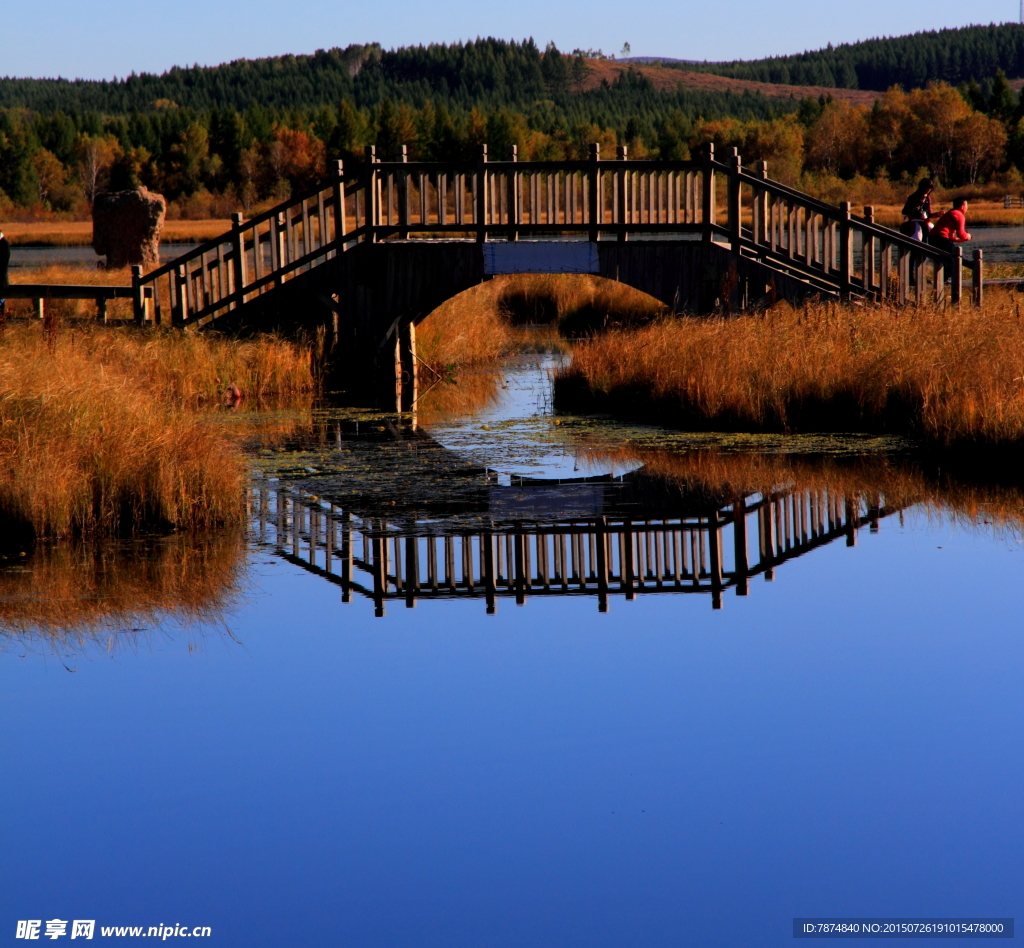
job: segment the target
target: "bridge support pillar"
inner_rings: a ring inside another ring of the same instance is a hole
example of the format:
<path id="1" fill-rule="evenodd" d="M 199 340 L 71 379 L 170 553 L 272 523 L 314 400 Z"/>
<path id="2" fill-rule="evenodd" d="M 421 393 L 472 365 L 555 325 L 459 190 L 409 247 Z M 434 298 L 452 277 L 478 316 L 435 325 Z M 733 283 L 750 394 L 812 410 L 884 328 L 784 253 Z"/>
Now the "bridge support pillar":
<path id="1" fill-rule="evenodd" d="M 399 357 L 398 362 L 399 374 L 399 411 L 404 412 L 415 412 L 418 398 L 418 381 L 415 325 L 410 322 L 401 328 L 399 335 Z"/>

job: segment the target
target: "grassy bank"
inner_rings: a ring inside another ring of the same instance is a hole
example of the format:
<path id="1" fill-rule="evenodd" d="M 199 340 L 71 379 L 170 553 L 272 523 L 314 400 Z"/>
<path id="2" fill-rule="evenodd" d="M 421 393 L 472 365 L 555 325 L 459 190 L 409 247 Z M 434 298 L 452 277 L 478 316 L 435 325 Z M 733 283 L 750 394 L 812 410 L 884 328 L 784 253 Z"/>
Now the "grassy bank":
<path id="1" fill-rule="evenodd" d="M 759 316 L 666 319 L 637 329 L 614 329 L 577 344 L 571 365 L 558 378 L 559 403 L 642 417 L 650 421 L 703 430 L 784 431 L 865 431 L 907 434 L 944 447 L 970 445 L 1003 446 L 1024 444 L 1024 322 L 1019 305 L 1009 293 L 990 293 L 985 308 L 810 305 L 796 310 L 783 303 Z"/>
<path id="2" fill-rule="evenodd" d="M 90 328 L 63 329 L 50 319 L 46 324 L 8 325 L 0 337 L 0 518 L 7 543 L 22 544 L 38 537 L 89 536 L 122 533 L 138 528 L 196 530 L 239 522 L 243 514 L 244 463 L 237 441 L 203 415 L 205 410 L 222 404 L 232 385 L 244 396 L 260 397 L 309 389 L 313 385 L 308 351 L 275 338 L 241 342 L 191 334 L 101 330 Z"/>
<path id="3" fill-rule="evenodd" d="M 54 220 L 25 222 L 10 221 L 4 224 L 3 230 L 13 246 L 92 246 L 92 221 L 68 221 Z M 161 238 L 163 243 L 199 243 L 213 238 L 230 230 L 232 225 L 229 219 L 193 220 L 165 220 Z"/>

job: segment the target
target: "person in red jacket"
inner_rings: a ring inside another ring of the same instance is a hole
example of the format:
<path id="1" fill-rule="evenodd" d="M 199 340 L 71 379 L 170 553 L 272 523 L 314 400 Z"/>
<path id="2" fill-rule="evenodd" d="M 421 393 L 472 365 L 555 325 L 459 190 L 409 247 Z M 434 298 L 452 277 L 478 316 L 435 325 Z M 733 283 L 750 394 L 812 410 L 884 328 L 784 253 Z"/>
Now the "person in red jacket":
<path id="1" fill-rule="evenodd" d="M 955 244 L 961 243 L 971 240 L 972 236 L 966 229 L 966 213 L 968 205 L 966 199 L 960 198 L 954 200 L 952 210 L 946 212 L 936 221 L 928 241 L 931 245 L 948 252 L 952 252 Z"/>

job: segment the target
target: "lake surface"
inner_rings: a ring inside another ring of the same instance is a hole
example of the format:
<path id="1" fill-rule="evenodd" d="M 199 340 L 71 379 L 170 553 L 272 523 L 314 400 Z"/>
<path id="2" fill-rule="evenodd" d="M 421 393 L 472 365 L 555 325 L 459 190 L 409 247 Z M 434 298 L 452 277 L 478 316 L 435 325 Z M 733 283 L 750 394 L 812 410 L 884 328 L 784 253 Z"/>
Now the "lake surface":
<path id="1" fill-rule="evenodd" d="M 366 412 L 282 412 L 261 417 L 254 444 L 249 536 L 115 544 L 98 555 L 50 550 L 0 571 L 1 701 L 0 923 L 12 939 L 18 919 L 96 919 L 99 926 L 211 926 L 210 944 L 230 946 L 779 946 L 791 943 L 794 916 L 1015 917 L 1024 907 L 1024 596 L 1020 520 L 1024 489 L 958 481 L 919 462 L 910 445 L 880 439 L 693 435 L 554 413 L 548 372 L 562 357 L 546 353 L 436 391 L 419 424 Z"/>
<path id="2" fill-rule="evenodd" d="M 973 236 L 971 243 L 965 247 L 965 259 L 970 259 L 972 248 L 980 248 L 984 250 L 986 260 L 991 263 L 1024 263 L 1024 226 L 1006 227 L 969 227 Z M 91 247 L 35 247 L 14 246 L 11 251 L 11 268 L 32 267 L 52 265 L 94 267 L 99 259 Z M 191 251 L 197 244 L 162 243 L 160 249 L 161 263 Z"/>
<path id="3" fill-rule="evenodd" d="M 93 268 L 105 258 L 97 255 L 91 246 L 44 247 L 20 246 L 16 245 L 11 248 L 10 269 L 49 266 L 87 267 Z M 190 251 L 199 244 L 185 243 L 161 243 L 160 248 L 160 262 L 164 263 Z"/>
<path id="4" fill-rule="evenodd" d="M 969 244 L 964 245 L 964 260 L 971 259 L 973 249 L 980 249 L 984 250 L 984 258 L 987 263 L 1017 263 L 1024 262 L 1024 226 L 1004 227 L 968 227 L 973 239 Z"/>

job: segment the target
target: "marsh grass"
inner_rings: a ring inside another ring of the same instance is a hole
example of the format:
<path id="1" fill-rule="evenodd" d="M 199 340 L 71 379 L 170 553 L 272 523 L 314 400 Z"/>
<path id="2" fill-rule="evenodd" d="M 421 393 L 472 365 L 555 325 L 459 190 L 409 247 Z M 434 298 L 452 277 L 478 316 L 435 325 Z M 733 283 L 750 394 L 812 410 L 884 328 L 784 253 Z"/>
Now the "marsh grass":
<path id="1" fill-rule="evenodd" d="M 640 415 L 651 421 L 704 430 L 897 432 L 943 446 L 1024 444 L 1024 319 L 1014 294 L 990 292 L 983 309 L 971 307 L 810 304 L 797 310 L 782 302 L 764 314 L 733 317 L 664 319 L 638 329 L 614 329 L 576 344 L 571 365 L 560 373 L 557 392 L 561 403 Z"/>
<path id="2" fill-rule="evenodd" d="M 142 529 L 202 530 L 241 522 L 245 468 L 239 440 L 227 426 L 214 424 L 202 409 L 220 406 L 232 384 L 249 397 L 309 390 L 313 384 L 308 350 L 272 337 L 241 342 L 203 335 L 10 324 L 0 336 L 0 516 L 4 544 L 18 548 L 40 537 L 102 536 Z"/>
<path id="3" fill-rule="evenodd" d="M 623 284 L 586 274 L 521 274 L 495 277 L 452 298 L 433 311 L 417 328 L 417 345 L 420 356 L 434 371 L 443 374 L 461 366 L 493 362 L 508 352 L 538 347 L 544 338 L 549 346 L 560 346 L 562 340 L 612 326 L 632 326 L 649 322 L 665 312 L 665 306 L 651 297 Z"/>

